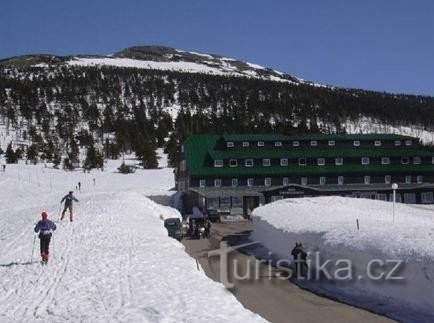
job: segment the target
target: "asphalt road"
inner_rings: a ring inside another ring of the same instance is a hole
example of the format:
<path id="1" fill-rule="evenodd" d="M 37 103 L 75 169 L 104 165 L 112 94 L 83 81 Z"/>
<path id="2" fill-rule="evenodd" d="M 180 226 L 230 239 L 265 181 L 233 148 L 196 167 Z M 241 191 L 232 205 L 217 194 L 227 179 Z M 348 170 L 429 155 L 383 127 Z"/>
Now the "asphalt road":
<path id="1" fill-rule="evenodd" d="M 246 308 L 260 315 L 271 322 L 280 322 L 315 323 L 320 322 L 341 323 L 392 322 L 390 319 L 341 303 L 314 294 L 301 288 L 282 277 L 281 272 L 270 266 L 259 262 L 256 258 L 244 254 L 235 250 L 228 255 L 228 265 L 222 267 L 227 274 L 227 281 L 234 286 L 229 289 Z M 252 224 L 246 221 L 218 223 L 213 224 L 211 239 L 191 240 L 187 239 L 183 240 L 187 253 L 198 261 L 202 270 L 212 279 L 216 281 L 221 281 L 221 256 L 208 256 L 208 252 L 219 249 L 221 241 L 230 240 L 234 241 L 248 230 L 252 230 Z M 234 279 L 235 275 L 244 279 Z"/>

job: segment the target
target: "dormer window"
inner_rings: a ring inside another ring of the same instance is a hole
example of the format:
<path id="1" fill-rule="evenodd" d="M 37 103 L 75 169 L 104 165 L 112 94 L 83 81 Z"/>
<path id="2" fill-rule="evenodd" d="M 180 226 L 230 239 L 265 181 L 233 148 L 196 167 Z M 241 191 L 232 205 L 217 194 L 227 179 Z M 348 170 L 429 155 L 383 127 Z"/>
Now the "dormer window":
<path id="1" fill-rule="evenodd" d="M 395 147 L 396 146 L 401 146 L 401 141 L 397 140 L 394 142 Z"/>
<path id="2" fill-rule="evenodd" d="M 340 165 L 338 166 L 343 165 L 343 158 L 341 157 L 337 157 L 339 158 L 335 158 L 335 165 Z"/>
<path id="3" fill-rule="evenodd" d="M 324 166 L 325 164 L 325 158 L 318 158 L 317 160 L 317 164 L 320 166 Z"/>
<path id="4" fill-rule="evenodd" d="M 264 146 L 264 142 L 262 141 L 258 141 L 257 144 L 258 147 L 263 147 Z"/>
<path id="5" fill-rule="evenodd" d="M 416 164 L 421 164 L 421 158 L 419 157 L 413 157 L 413 164 L 418 165 Z"/>
<path id="6" fill-rule="evenodd" d="M 388 157 L 382 157 L 381 160 L 382 165 L 386 165 L 390 164 L 390 158 Z"/>
<path id="7" fill-rule="evenodd" d="M 219 159 L 218 160 L 214 160 L 214 167 L 223 167 L 224 165 L 223 160 Z"/>
<path id="8" fill-rule="evenodd" d="M 310 144 L 313 148 L 314 147 L 318 146 L 318 142 L 315 140 L 311 141 L 310 140 Z"/>
<path id="9" fill-rule="evenodd" d="M 249 142 L 244 141 L 242 144 L 242 147 L 249 147 Z"/>
<path id="10" fill-rule="evenodd" d="M 378 140 L 377 140 L 375 141 L 374 142 L 374 146 L 378 147 L 382 145 L 382 142 Z"/>
<path id="11" fill-rule="evenodd" d="M 300 146 L 300 142 L 298 141 L 293 141 L 292 145 L 293 143 L 293 147 L 299 147 Z"/>
<path id="12" fill-rule="evenodd" d="M 288 159 L 287 158 L 283 158 L 281 159 L 280 160 L 280 165 L 283 166 L 288 166 Z"/>
<path id="13" fill-rule="evenodd" d="M 335 146 L 335 140 L 329 140 L 328 142 L 328 146 Z"/>
<path id="14" fill-rule="evenodd" d="M 275 143 L 275 147 L 281 147 L 282 146 L 282 142 L 280 141 L 276 141 Z"/>
<path id="15" fill-rule="evenodd" d="M 227 142 L 226 145 L 227 148 L 231 148 L 234 147 L 234 142 Z"/>
<path id="16" fill-rule="evenodd" d="M 299 158 L 298 162 L 299 166 L 305 166 L 307 165 L 307 161 L 306 158 Z"/>
<path id="17" fill-rule="evenodd" d="M 406 146 L 411 146 L 412 144 L 412 140 L 406 140 L 405 143 Z"/>
<path id="18" fill-rule="evenodd" d="M 269 159 L 263 159 L 262 162 L 263 166 L 267 167 L 271 166 L 271 160 Z"/>
<path id="19" fill-rule="evenodd" d="M 403 165 L 409 164 L 409 157 L 401 157 L 401 164 L 405 164 Z"/>
<path id="20" fill-rule="evenodd" d="M 229 164 L 230 167 L 237 167 L 238 165 L 238 160 L 236 159 L 230 159 Z"/>
<path id="21" fill-rule="evenodd" d="M 353 146 L 355 147 L 359 147 L 360 145 L 360 141 L 359 140 L 355 140 L 354 142 L 353 140 Z"/>
<path id="22" fill-rule="evenodd" d="M 364 165 L 369 165 L 370 163 L 370 158 L 368 157 L 362 157 L 361 160 L 361 164 Z"/>
<path id="23" fill-rule="evenodd" d="M 253 167 L 254 164 L 253 159 L 246 159 L 245 162 L 245 166 L 248 167 Z"/>

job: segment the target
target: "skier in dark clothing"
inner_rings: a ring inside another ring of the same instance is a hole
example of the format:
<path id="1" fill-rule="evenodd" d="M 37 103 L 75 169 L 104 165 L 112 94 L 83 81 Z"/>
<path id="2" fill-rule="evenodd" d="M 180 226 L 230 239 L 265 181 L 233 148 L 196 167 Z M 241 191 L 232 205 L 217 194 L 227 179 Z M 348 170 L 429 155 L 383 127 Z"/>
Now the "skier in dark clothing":
<path id="1" fill-rule="evenodd" d="M 295 272 L 298 278 L 299 277 L 305 277 L 307 272 L 307 254 L 304 248 L 303 247 L 301 242 L 296 242 L 296 246 L 292 249 L 291 254 L 293 256 L 295 265 Z"/>
<path id="2" fill-rule="evenodd" d="M 208 219 L 207 219 L 204 226 L 205 230 L 205 237 L 209 239 L 210 238 L 211 228 L 212 225 L 210 220 Z"/>
<path id="3" fill-rule="evenodd" d="M 73 192 L 71 190 L 68 194 L 63 197 L 60 203 L 61 203 L 64 201 L 65 201 L 64 208 L 62 212 L 61 219 L 59 220 L 63 220 L 65 214 L 67 209 L 69 209 L 70 215 L 70 220 L 72 223 L 73 219 L 73 201 L 80 202 L 73 196 Z"/>
<path id="4" fill-rule="evenodd" d="M 38 238 L 39 236 L 40 242 L 40 252 L 43 264 L 48 262 L 49 252 L 49 246 L 52 234 L 52 231 L 56 230 L 56 225 L 51 221 L 46 218 L 48 218 L 48 214 L 46 212 L 42 212 L 41 217 L 42 215 L 42 220 L 39 221 L 36 225 L 34 229 L 35 233 L 39 233 Z"/>

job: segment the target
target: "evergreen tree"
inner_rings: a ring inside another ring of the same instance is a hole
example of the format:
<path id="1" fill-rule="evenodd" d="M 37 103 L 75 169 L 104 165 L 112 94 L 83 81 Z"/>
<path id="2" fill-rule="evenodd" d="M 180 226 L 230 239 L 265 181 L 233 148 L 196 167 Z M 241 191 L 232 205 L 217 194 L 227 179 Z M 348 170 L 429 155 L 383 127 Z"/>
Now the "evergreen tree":
<path id="1" fill-rule="evenodd" d="M 10 142 L 9 145 L 7 147 L 5 155 L 6 161 L 9 164 L 17 163 L 18 160 L 13 149 L 12 150 L 12 145 Z"/>

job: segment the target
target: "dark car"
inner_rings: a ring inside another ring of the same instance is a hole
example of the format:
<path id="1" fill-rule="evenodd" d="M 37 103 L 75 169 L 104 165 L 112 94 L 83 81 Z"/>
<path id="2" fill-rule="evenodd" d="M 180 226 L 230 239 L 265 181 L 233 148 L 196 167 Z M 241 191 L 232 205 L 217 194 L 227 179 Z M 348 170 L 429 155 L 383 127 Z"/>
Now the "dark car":
<path id="1" fill-rule="evenodd" d="M 164 225 L 167 230 L 168 230 L 168 235 L 180 241 L 181 241 L 183 237 L 182 230 L 182 224 L 179 218 L 171 218 L 164 220 Z"/>

